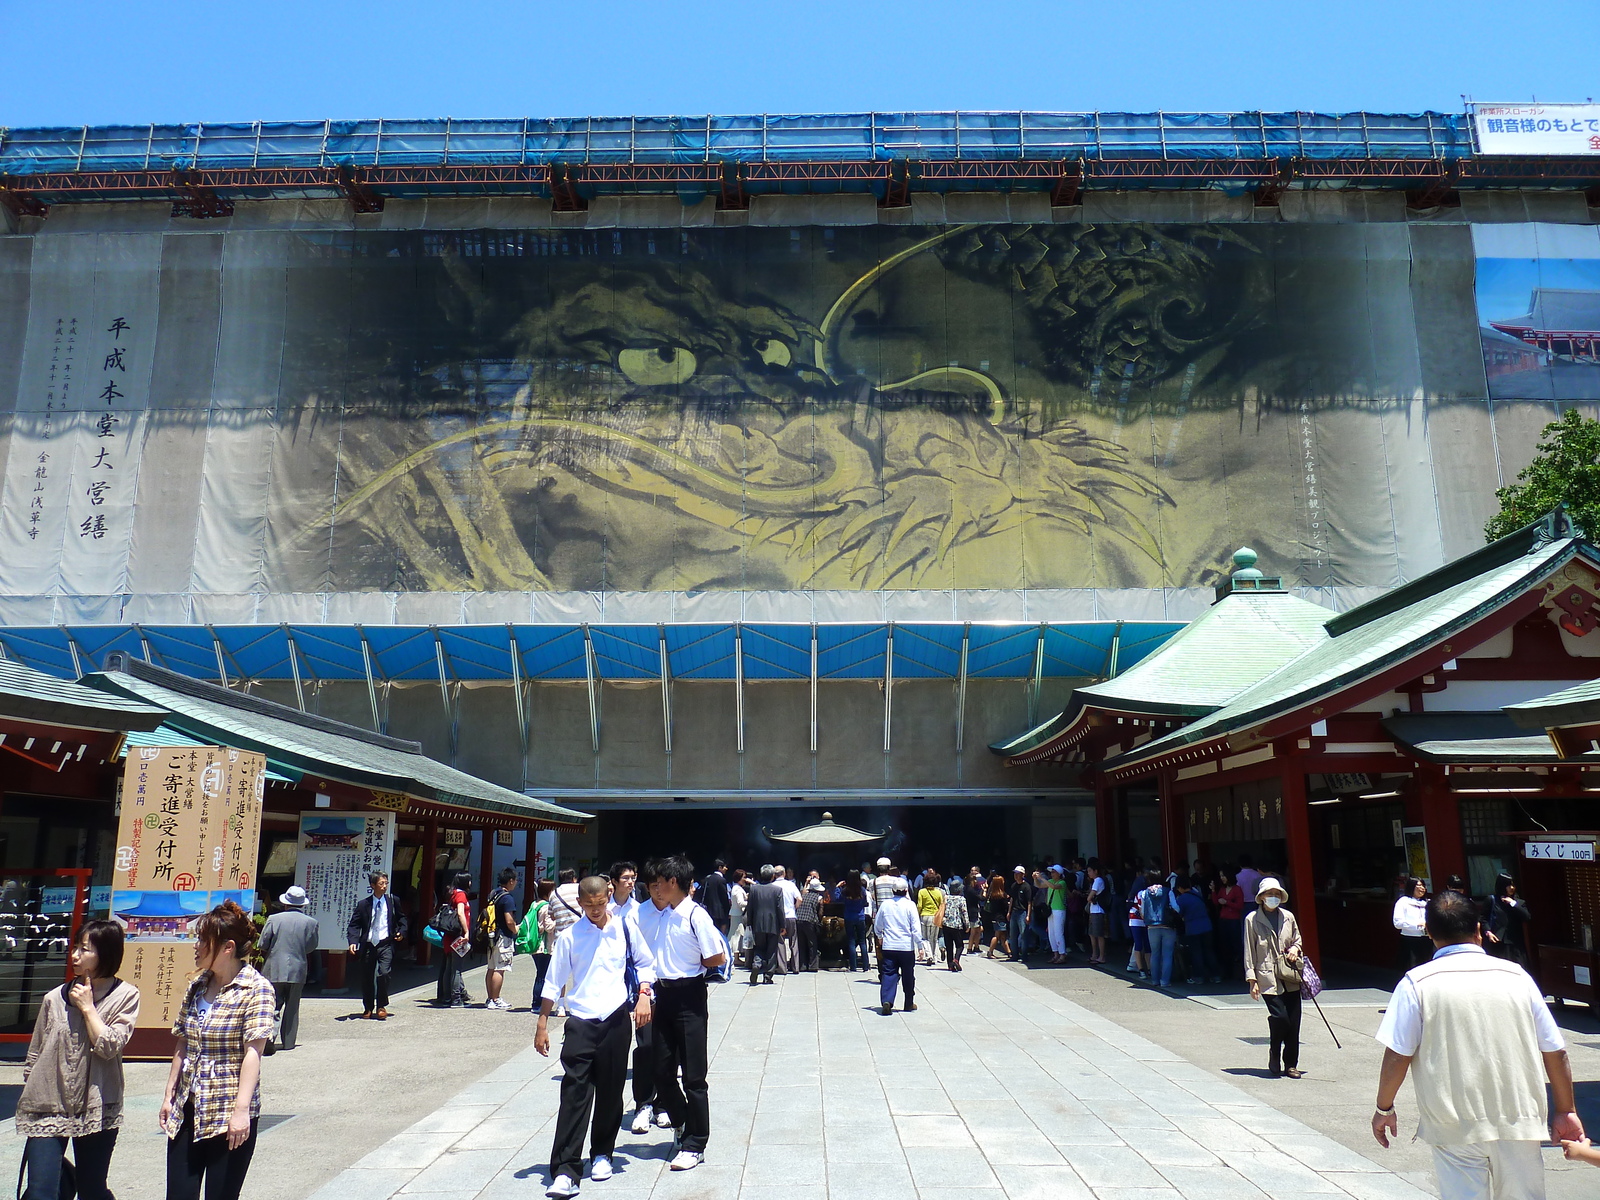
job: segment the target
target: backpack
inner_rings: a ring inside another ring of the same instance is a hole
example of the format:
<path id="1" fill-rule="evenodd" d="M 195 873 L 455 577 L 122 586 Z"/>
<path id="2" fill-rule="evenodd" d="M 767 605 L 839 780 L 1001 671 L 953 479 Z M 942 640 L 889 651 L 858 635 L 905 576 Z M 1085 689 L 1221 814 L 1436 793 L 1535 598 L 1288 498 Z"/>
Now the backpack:
<path id="1" fill-rule="evenodd" d="M 547 906 L 548 902 L 537 902 L 524 917 L 518 929 L 515 950 L 516 954 L 535 954 L 541 951 L 542 944 L 542 933 L 538 921 L 539 916 Z"/>
<path id="2" fill-rule="evenodd" d="M 497 901 L 508 893 L 503 889 L 497 887 L 487 898 L 481 908 L 474 933 L 474 941 L 480 945 L 492 944 L 493 938 L 499 931 Z"/>
<path id="3" fill-rule="evenodd" d="M 443 940 L 450 940 L 463 935 L 465 931 L 461 929 L 455 904 L 449 899 L 440 904 L 428 926 L 438 932 Z"/>

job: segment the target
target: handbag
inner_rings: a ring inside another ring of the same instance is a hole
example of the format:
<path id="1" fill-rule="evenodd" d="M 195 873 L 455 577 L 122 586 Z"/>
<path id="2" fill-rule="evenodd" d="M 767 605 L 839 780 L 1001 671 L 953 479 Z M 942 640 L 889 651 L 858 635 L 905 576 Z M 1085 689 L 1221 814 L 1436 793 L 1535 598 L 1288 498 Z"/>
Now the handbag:
<path id="1" fill-rule="evenodd" d="M 1304 979 L 1302 969 L 1298 969 L 1288 962 L 1283 951 L 1278 931 L 1274 929 L 1262 919 L 1272 936 L 1275 949 L 1275 972 L 1278 984 L 1291 990 L 1304 987 Z M 1309 962 L 1302 954 L 1301 961 L 1303 967 L 1309 967 Z"/>
<path id="2" fill-rule="evenodd" d="M 1302 981 L 1301 990 L 1306 997 L 1315 1000 L 1323 989 L 1323 981 L 1308 958 L 1302 957 L 1301 977 Z"/>
<path id="3" fill-rule="evenodd" d="M 445 938 L 461 937 L 464 933 L 453 902 L 446 901 L 441 903 L 434 916 L 429 923 L 429 927 L 437 931 Z"/>
<path id="4" fill-rule="evenodd" d="M 429 944 L 433 946 L 443 946 L 443 935 L 431 924 L 424 927 L 423 934 L 424 940 Z"/>

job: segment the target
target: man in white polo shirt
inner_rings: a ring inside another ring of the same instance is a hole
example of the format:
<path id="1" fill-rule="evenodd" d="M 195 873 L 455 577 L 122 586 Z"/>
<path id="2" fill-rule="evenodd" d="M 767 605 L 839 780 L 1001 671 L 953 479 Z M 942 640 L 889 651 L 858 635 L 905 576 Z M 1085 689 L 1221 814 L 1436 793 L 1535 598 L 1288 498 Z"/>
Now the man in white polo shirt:
<path id="1" fill-rule="evenodd" d="M 612 914 L 610 882 L 594 875 L 579 882 L 577 900 L 585 916 L 557 937 L 542 994 L 534 1045 L 539 1054 L 549 1056 L 548 1016 L 564 987 L 567 1014 L 560 1057 L 563 1069 L 559 1110 L 551 1155 L 549 1197 L 564 1198 L 578 1195 L 584 1135 L 592 1111 L 590 1179 L 600 1181 L 612 1177 L 611 1158 L 622 1119 L 623 1091 L 631 1029 L 651 1022 L 655 968 L 649 945 L 632 916 Z M 637 1000 L 630 998 L 630 975 L 637 982 Z"/>
<path id="2" fill-rule="evenodd" d="M 1447 890 L 1428 902 L 1425 927 L 1437 950 L 1432 960 L 1409 971 L 1396 988 L 1376 1037 L 1386 1046 L 1371 1125 L 1374 1136 L 1386 1148 L 1399 1131 L 1394 1099 L 1411 1068 L 1419 1113 L 1418 1138 L 1432 1146 L 1442 1200 L 1542 1200 L 1545 1195 L 1540 1145 L 1548 1131 L 1558 1140 L 1583 1137 L 1564 1040 L 1531 977 L 1519 965 L 1484 954 L 1477 910 L 1468 897 Z M 1548 1079 L 1556 1112 L 1547 1115 L 1544 1083 Z"/>
<path id="3" fill-rule="evenodd" d="M 639 906 L 638 923 L 649 943 L 657 975 L 654 1027 L 656 1105 L 678 1132 L 677 1153 L 668 1166 L 675 1171 L 692 1170 L 702 1162 L 709 1135 L 707 970 L 720 967 L 726 959 L 725 944 L 708 912 L 688 895 L 694 879 L 693 865 L 681 855 L 648 861 L 643 871 L 651 902 Z"/>

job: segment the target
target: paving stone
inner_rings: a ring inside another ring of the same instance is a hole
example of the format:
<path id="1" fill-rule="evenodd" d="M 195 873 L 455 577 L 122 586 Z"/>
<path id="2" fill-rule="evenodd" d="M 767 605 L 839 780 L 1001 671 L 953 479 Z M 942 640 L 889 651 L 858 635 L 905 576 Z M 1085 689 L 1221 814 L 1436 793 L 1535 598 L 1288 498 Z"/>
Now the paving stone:
<path id="1" fill-rule="evenodd" d="M 386 1200 L 397 1192 L 418 1173 L 414 1168 L 382 1168 L 368 1169 L 352 1168 L 342 1173 L 312 1195 L 311 1200 Z"/>
<path id="2" fill-rule="evenodd" d="M 906 1158 L 917 1189 L 945 1187 L 962 1188 L 999 1187 L 999 1182 L 987 1160 L 976 1148 L 917 1148 L 906 1148 Z"/>

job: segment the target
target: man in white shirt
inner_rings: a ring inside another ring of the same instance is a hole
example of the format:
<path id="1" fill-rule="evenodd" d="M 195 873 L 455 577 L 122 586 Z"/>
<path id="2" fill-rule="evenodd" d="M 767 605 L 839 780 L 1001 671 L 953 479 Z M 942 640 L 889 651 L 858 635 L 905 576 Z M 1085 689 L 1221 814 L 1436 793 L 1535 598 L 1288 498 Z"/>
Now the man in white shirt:
<path id="1" fill-rule="evenodd" d="M 665 1114 L 654 1108 L 655 1093 L 654 1050 L 655 1021 L 636 1028 L 632 1058 L 631 1084 L 634 1112 L 630 1127 L 631 1134 L 640 1135 L 647 1134 L 653 1121 L 659 1127 L 666 1128 L 670 1123 Z M 612 864 L 609 875 L 611 890 L 610 912 L 614 915 L 637 918 L 641 908 L 637 895 L 638 869 L 632 861 L 620 861 Z"/>
<path id="2" fill-rule="evenodd" d="M 655 967 L 648 943 L 631 916 L 614 916 L 610 909 L 611 891 L 608 880 L 592 875 L 578 883 L 578 901 L 585 917 L 557 937 L 542 995 L 534 1045 L 539 1054 L 549 1056 L 548 1016 L 564 988 L 567 1013 L 560 1058 L 564 1072 L 546 1196 L 562 1199 L 578 1195 L 582 1166 L 584 1129 L 592 1114 L 590 1179 L 600 1181 L 612 1177 L 611 1158 L 621 1123 L 630 1027 L 650 1024 Z M 638 998 L 630 1003 L 629 974 L 637 978 Z"/>
<path id="3" fill-rule="evenodd" d="M 638 923 L 649 943 L 657 974 L 657 1006 L 654 1021 L 656 1107 L 678 1131 L 677 1153 L 668 1166 L 675 1171 L 692 1170 L 702 1162 L 709 1134 L 707 970 L 719 967 L 726 961 L 725 943 L 707 911 L 688 895 L 694 880 L 693 865 L 683 856 L 671 856 L 646 863 L 644 876 L 651 900 L 639 908 Z"/>
<path id="4" fill-rule="evenodd" d="M 1383 1147 L 1399 1132 L 1394 1100 L 1411 1067 L 1419 1113 L 1418 1138 L 1432 1146 L 1442 1200 L 1542 1200 L 1545 1194 L 1539 1144 L 1548 1131 L 1557 1140 L 1583 1138 L 1564 1041 L 1535 983 L 1519 965 L 1484 954 L 1478 912 L 1467 896 L 1444 891 L 1427 904 L 1426 929 L 1437 950 L 1432 960 L 1409 971 L 1395 990 L 1376 1038 L 1386 1046 L 1371 1125 L 1375 1137 Z M 1556 1112 L 1547 1115 L 1544 1082 L 1548 1080 Z"/>
<path id="5" fill-rule="evenodd" d="M 880 1002 L 883 1015 L 892 1015 L 900 975 L 905 979 L 905 1012 L 917 1011 L 914 1001 L 915 981 L 914 970 L 917 949 L 921 942 L 921 928 L 916 906 L 909 898 L 907 880 L 896 875 L 891 886 L 890 897 L 880 906 L 874 919 L 874 927 L 880 948 Z"/>
<path id="6" fill-rule="evenodd" d="M 801 893 L 793 878 L 793 868 L 782 868 L 782 878 L 775 880 L 783 894 L 784 929 L 782 942 L 783 946 L 783 974 L 793 973 L 798 970 L 798 929 L 797 904 L 801 897 Z"/>

